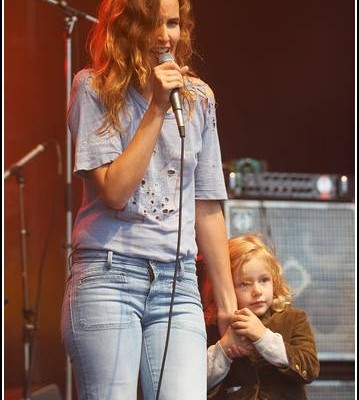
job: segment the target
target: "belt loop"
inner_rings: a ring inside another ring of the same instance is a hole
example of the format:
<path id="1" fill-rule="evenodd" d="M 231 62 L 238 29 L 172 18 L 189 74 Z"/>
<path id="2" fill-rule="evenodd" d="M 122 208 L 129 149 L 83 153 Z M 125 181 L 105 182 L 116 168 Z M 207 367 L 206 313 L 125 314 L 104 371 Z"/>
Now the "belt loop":
<path id="1" fill-rule="evenodd" d="M 112 261 L 113 255 L 113 251 L 109 250 L 107 253 L 107 259 L 106 266 L 109 270 L 112 266 Z"/>
<path id="2" fill-rule="evenodd" d="M 184 278 L 185 270 L 184 272 L 185 265 L 182 258 L 178 260 L 178 265 L 177 276 L 180 280 Z"/>
<path id="3" fill-rule="evenodd" d="M 155 274 L 156 262 L 152 260 L 148 260 L 148 270 L 149 280 L 151 284 L 154 280 L 156 276 Z"/>
<path id="4" fill-rule="evenodd" d="M 72 263 L 73 255 L 76 251 L 76 249 L 75 249 L 71 251 L 67 259 L 67 266 L 70 273 L 72 270 Z"/>

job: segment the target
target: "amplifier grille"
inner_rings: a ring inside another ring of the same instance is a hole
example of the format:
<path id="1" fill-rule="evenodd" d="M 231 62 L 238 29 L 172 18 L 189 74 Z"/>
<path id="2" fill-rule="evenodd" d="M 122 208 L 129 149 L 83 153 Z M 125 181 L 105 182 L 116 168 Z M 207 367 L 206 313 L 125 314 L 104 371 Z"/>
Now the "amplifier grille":
<path id="1" fill-rule="evenodd" d="M 355 400 L 355 385 L 354 381 L 318 381 L 314 381 L 314 382 L 307 386 L 307 391 L 310 396 L 310 400 Z"/>

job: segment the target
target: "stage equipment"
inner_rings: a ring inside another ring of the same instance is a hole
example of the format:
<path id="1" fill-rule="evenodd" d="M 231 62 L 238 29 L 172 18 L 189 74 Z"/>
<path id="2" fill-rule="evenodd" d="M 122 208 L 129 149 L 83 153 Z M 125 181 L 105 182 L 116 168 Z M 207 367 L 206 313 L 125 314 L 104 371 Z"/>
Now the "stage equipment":
<path id="1" fill-rule="evenodd" d="M 224 202 L 224 211 L 228 236 L 230 237 L 249 232 L 260 232 L 273 244 L 287 279 L 295 294 L 293 305 L 305 309 L 315 334 L 319 360 L 354 360 L 355 348 L 355 218 L 354 203 L 263 200 L 232 200 Z"/>
<path id="2" fill-rule="evenodd" d="M 307 386 L 307 391 L 309 395 L 311 400 L 355 400 L 355 381 L 333 380 L 316 380 Z"/>
<path id="3" fill-rule="evenodd" d="M 39 389 L 34 391 L 31 395 L 31 399 L 34 400 L 62 400 L 62 398 L 61 394 L 57 385 L 53 384 L 49 384 L 49 385 L 43 387 Z"/>
<path id="4" fill-rule="evenodd" d="M 336 201 L 352 201 L 354 198 L 353 181 L 347 175 L 335 174 L 290 173 L 284 172 L 255 172 L 246 170 L 245 172 L 228 172 L 227 177 L 227 186 L 231 198 L 256 199 L 261 198 L 274 199 L 313 200 Z"/>
<path id="5" fill-rule="evenodd" d="M 50 139 L 45 142 L 38 145 L 4 172 L 4 180 L 15 175 L 18 186 L 19 196 L 20 230 L 20 248 L 21 270 L 23 297 L 22 295 L 23 307 L 23 327 L 24 361 L 24 378 L 23 395 L 26 400 L 30 399 L 30 385 L 32 352 L 35 332 L 37 328 L 36 323 L 36 311 L 30 306 L 30 299 L 28 277 L 27 237 L 28 233 L 26 226 L 24 189 L 25 189 L 25 179 L 23 171 L 23 167 L 47 148 L 51 144 L 55 144 L 58 158 L 58 174 L 61 175 L 62 171 L 62 165 L 60 148 L 56 140 Z"/>

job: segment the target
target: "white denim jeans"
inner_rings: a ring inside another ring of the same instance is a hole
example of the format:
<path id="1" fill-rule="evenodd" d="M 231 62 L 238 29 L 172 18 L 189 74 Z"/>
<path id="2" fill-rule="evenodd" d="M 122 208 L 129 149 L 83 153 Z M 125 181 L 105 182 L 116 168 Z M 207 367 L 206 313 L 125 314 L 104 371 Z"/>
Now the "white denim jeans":
<path id="1" fill-rule="evenodd" d="M 71 270 L 65 292 L 62 314 L 62 334 L 66 350 L 70 357 L 74 370 L 79 400 L 136 400 L 138 377 L 140 375 L 144 400 L 155 400 L 166 339 L 170 301 L 175 263 L 163 263 L 137 258 L 132 258 L 105 251 L 83 250 L 73 254 Z M 194 260 L 180 260 L 181 267 L 176 280 L 176 290 L 168 349 L 159 398 L 163 400 L 205 400 L 207 388 L 206 381 L 206 334 L 202 307 L 198 287 Z"/>

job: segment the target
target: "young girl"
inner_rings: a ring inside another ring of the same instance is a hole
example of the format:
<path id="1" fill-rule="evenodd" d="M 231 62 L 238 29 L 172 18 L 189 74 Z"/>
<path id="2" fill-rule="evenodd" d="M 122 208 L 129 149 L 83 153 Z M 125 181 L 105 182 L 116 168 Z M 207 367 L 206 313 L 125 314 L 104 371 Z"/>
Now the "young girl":
<path id="1" fill-rule="evenodd" d="M 233 279 L 238 303 L 238 309 L 232 319 L 232 323 L 220 340 L 208 348 L 208 385 L 213 398 L 222 399 L 223 392 L 227 393 L 226 399 L 251 400 L 307 400 L 305 386 L 319 375 L 319 363 L 317 358 L 314 337 L 305 312 L 291 306 L 291 293 L 282 273 L 282 269 L 274 253 L 263 241 L 259 235 L 249 235 L 235 237 L 229 240 L 229 247 Z M 213 326 L 208 328 L 210 340 L 215 343 Z"/>
<path id="2" fill-rule="evenodd" d="M 139 374 L 145 400 L 206 400 L 206 332 L 195 267 L 197 245 L 204 256 L 215 287 L 219 322 L 223 329 L 236 307 L 236 299 L 231 275 L 226 233 L 220 201 L 226 197 L 217 129 L 213 94 L 208 86 L 191 72 L 192 38 L 193 23 L 190 0 L 103 0 L 89 43 L 92 62 L 91 68 L 80 71 L 74 79 L 69 108 L 69 127 L 75 143 L 75 172 L 83 181 L 83 199 L 74 224 L 72 264 L 63 304 L 62 331 L 65 347 L 72 361 L 79 400 L 135 400 Z M 170 99 L 173 90 L 178 90 L 182 101 L 185 138 L 181 139 Z M 181 192 L 184 200 L 180 209 Z M 170 305 L 172 318 L 169 326 Z M 163 58 L 167 52 L 171 57 Z"/>

